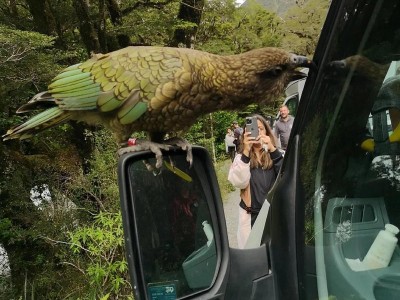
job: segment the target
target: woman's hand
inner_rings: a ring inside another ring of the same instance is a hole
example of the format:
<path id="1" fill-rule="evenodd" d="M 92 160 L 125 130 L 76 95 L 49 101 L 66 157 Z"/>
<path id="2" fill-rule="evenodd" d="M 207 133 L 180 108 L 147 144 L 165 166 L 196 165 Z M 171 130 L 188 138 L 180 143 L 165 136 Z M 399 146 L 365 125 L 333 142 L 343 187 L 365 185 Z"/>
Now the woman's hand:
<path id="1" fill-rule="evenodd" d="M 255 138 L 251 136 L 251 132 L 247 132 L 245 131 L 243 135 L 243 154 L 248 157 L 249 157 L 251 147 L 255 144 L 259 144 L 262 148 L 265 144 L 268 152 L 273 152 L 277 149 L 276 148 L 273 144 L 270 137 L 268 135 L 264 135 L 262 134 Z"/>
<path id="2" fill-rule="evenodd" d="M 243 135 L 243 154 L 248 157 L 249 157 L 250 153 L 250 150 L 254 143 L 260 143 L 254 137 L 250 136 L 251 134 L 251 132 L 247 132 L 245 131 Z"/>
<path id="3" fill-rule="evenodd" d="M 273 152 L 277 149 L 276 148 L 273 144 L 270 137 L 267 135 L 260 135 L 257 137 L 257 141 L 262 144 L 260 145 L 263 147 L 265 144 L 269 152 Z"/>

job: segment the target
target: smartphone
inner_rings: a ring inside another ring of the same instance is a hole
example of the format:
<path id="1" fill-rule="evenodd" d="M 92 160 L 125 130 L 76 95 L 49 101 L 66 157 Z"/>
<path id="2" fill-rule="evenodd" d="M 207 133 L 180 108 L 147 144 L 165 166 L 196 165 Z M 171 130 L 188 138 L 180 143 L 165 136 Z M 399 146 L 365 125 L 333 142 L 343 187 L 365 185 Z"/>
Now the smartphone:
<path id="1" fill-rule="evenodd" d="M 257 119 L 256 117 L 246 117 L 246 132 L 251 132 L 251 137 L 257 138 L 259 134 Z"/>

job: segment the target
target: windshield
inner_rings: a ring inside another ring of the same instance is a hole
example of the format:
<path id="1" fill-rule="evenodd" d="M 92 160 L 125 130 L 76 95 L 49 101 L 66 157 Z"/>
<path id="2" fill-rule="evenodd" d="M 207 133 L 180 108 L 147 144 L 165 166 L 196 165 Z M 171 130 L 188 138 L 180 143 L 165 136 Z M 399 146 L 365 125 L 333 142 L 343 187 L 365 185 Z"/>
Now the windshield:
<path id="1" fill-rule="evenodd" d="M 399 71 L 400 49 L 400 11 L 398 1 L 345 1 L 344 8 L 337 20 L 323 68 L 322 74 L 310 103 L 311 111 L 308 115 L 313 117 L 304 120 L 306 128 L 301 137 L 301 168 L 300 172 L 305 194 L 306 217 L 305 226 L 305 269 L 306 299 L 397 299 L 400 291 L 400 253 L 396 235 L 400 226 L 400 79 Z"/>

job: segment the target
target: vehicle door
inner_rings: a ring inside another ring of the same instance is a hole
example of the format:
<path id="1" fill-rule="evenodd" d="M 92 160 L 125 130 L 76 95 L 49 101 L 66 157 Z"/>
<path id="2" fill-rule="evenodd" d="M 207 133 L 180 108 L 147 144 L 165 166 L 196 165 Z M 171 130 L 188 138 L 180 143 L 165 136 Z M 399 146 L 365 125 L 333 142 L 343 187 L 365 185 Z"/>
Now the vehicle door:
<path id="1" fill-rule="evenodd" d="M 390 227 L 392 232 L 380 233 L 388 223 L 400 229 L 400 79 L 399 73 L 400 47 L 400 3 L 396 1 L 333 1 L 327 22 L 318 45 L 314 59 L 319 67 L 318 73 L 310 73 L 305 87 L 279 178 L 269 198 L 271 205 L 263 241 L 270 244 L 272 268 L 275 272 L 276 295 L 278 299 L 289 299 L 287 281 L 294 282 L 289 288 L 298 289 L 300 299 L 400 299 L 400 251 L 396 237 L 397 230 Z M 294 236 L 294 240 L 286 238 Z"/>

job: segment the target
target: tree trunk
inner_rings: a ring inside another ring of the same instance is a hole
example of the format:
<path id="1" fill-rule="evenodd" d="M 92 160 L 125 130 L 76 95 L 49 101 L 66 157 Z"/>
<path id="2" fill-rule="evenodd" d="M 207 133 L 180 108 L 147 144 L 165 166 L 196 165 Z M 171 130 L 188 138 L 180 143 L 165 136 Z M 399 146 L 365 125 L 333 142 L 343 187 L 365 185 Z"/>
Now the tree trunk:
<path id="1" fill-rule="evenodd" d="M 100 53 L 101 49 L 97 32 L 96 33 L 95 27 L 91 19 L 90 20 L 89 8 L 85 0 L 74 0 L 73 3 L 80 25 L 79 24 L 80 34 L 83 42 L 87 50 L 88 54 L 95 53 Z M 34 1 L 36 0 L 31 0 Z"/>
<path id="2" fill-rule="evenodd" d="M 115 26 L 122 25 L 122 20 L 123 14 L 117 1 L 115 0 L 106 0 L 106 4 L 108 12 L 110 17 L 111 23 Z M 125 34 L 118 34 L 116 37 L 116 42 L 119 46 L 118 49 L 126 47 L 132 45 L 132 43 L 129 36 Z M 109 40 L 108 47 L 110 51 L 112 51 L 117 50 L 112 44 Z"/>
<path id="3" fill-rule="evenodd" d="M 113 0 L 107 0 L 107 6 L 110 16 L 111 21 L 113 25 L 121 25 L 122 23 L 122 13 L 119 6 L 117 1 Z"/>
<path id="4" fill-rule="evenodd" d="M 79 123 L 71 120 L 70 124 L 73 129 L 71 138 L 71 142 L 75 144 L 78 150 L 79 156 L 81 160 L 82 165 L 84 174 L 88 174 L 91 170 L 91 166 L 89 161 L 91 157 L 95 147 L 94 146 L 93 139 L 87 134 L 96 130 L 94 126 L 90 126 L 83 123 Z"/>
<path id="5" fill-rule="evenodd" d="M 50 35 L 56 35 L 56 23 L 55 18 L 51 11 L 49 2 L 46 0 L 41 1 L 33 0 L 26 0 L 29 7 L 29 10 L 33 18 L 36 29 L 39 33 Z"/>
<path id="6" fill-rule="evenodd" d="M 178 15 L 178 19 L 184 21 L 193 23 L 197 25 L 187 29 L 176 29 L 174 35 L 171 45 L 172 46 L 176 47 L 182 44 L 187 48 L 193 48 L 193 45 L 197 31 L 198 26 L 200 23 L 203 9 L 204 5 L 204 0 L 183 0 L 180 5 L 180 7 Z"/>
<path id="7" fill-rule="evenodd" d="M 9 3 L 9 12 L 12 17 L 17 18 L 18 18 L 18 12 L 17 7 L 16 0 L 10 0 Z"/>
<path id="8" fill-rule="evenodd" d="M 104 53 L 108 52 L 106 32 L 106 25 L 105 0 L 99 0 L 99 7 L 98 26 L 98 35 L 100 46 L 103 52 Z"/>

